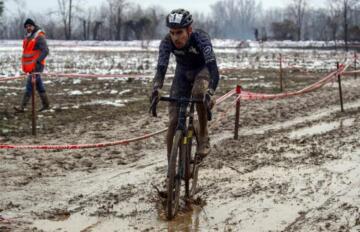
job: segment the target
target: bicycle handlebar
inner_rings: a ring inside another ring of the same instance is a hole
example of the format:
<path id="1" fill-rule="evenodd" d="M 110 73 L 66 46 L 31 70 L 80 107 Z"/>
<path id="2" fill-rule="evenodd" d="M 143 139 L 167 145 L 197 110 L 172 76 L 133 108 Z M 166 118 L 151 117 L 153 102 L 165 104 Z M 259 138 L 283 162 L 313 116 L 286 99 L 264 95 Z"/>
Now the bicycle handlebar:
<path id="1" fill-rule="evenodd" d="M 183 98 L 167 97 L 160 97 L 159 101 L 178 102 L 176 103 L 202 103 L 205 101 L 202 99 L 187 98 Z"/>
<path id="2" fill-rule="evenodd" d="M 156 96 L 153 100 L 151 104 L 149 112 L 151 112 L 154 117 L 157 117 L 157 103 L 160 101 L 164 101 L 182 103 L 204 103 L 206 108 L 207 114 L 207 118 L 209 122 L 212 118 L 212 113 L 209 105 L 210 105 L 209 99 L 205 97 L 204 99 L 185 98 L 181 97 L 182 98 L 168 97 L 162 97 Z"/>

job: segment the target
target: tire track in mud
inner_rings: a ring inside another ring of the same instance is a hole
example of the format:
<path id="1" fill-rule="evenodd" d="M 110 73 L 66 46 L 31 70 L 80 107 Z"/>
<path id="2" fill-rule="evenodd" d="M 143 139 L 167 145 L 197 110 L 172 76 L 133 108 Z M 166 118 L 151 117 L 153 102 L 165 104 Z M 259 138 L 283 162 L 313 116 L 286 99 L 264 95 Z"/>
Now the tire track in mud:
<path id="1" fill-rule="evenodd" d="M 269 186 L 262 187 L 261 185 L 255 185 L 249 188 L 244 188 L 239 192 L 231 193 L 232 199 L 229 203 L 230 205 L 226 204 L 222 207 L 229 208 L 233 204 L 233 200 L 239 198 L 250 197 L 254 195 L 264 194 L 268 192 L 272 193 L 283 194 L 293 191 L 293 190 L 290 191 L 287 183 L 274 183 Z M 207 212 L 202 218 L 205 228 L 218 228 L 217 223 L 209 223 L 209 221 L 214 220 L 215 216 L 211 216 Z M 228 225 L 230 229 L 233 225 L 237 228 L 240 222 L 241 225 L 241 220 L 235 223 L 231 218 L 227 217 L 221 222 L 218 223 L 222 225 Z M 259 165 L 256 167 L 240 174 L 250 174 L 266 167 L 266 165 Z M 208 202 L 212 202 L 212 199 L 209 199 L 211 195 L 221 195 L 222 191 L 218 192 L 215 192 L 203 195 Z M 330 117 L 330 118 L 325 120 L 337 119 L 337 115 L 332 112 L 327 113 L 329 114 L 323 115 L 323 118 Z M 287 131 L 289 131 L 289 128 L 282 128 L 278 131 L 275 130 L 275 134 L 282 134 Z M 232 217 L 236 217 L 238 212 L 235 208 L 228 213 Z M 327 159 L 331 160 L 338 159 L 338 157 L 321 157 L 321 155 L 319 159 Z M 214 170 L 213 165 L 207 166 L 203 169 L 209 171 Z M 317 156 L 325 151 L 321 150 L 316 154 L 312 154 L 310 158 L 313 156 Z M 274 165 L 271 161 L 266 163 L 269 167 L 274 166 Z M 316 123 L 322 118 L 318 117 L 313 120 L 314 123 Z M 303 164 L 302 160 L 295 163 L 295 165 Z M 290 128 L 298 125 L 295 123 L 291 124 Z M 209 211 L 205 205 L 203 212 Z M 206 189 L 211 189 L 211 185 L 203 188 Z M 216 144 L 223 142 L 223 140 L 218 140 Z M 307 120 L 303 120 L 298 124 L 302 124 Z M 216 167 L 215 166 L 215 170 L 220 168 L 222 169 L 224 167 Z M 218 207 L 225 203 L 221 203 L 215 207 Z M 315 166 L 319 166 L 320 164 L 316 162 Z M 246 212 L 249 210 L 244 210 L 242 211 Z M 234 165 L 238 164 L 235 161 Z M 224 183 L 224 180 L 219 181 Z M 324 163 L 327 161 L 321 161 Z M 229 180 L 230 178 L 224 178 Z M 253 134 L 257 134 L 256 132 Z M 298 211 L 301 213 L 302 211 Z"/>
<path id="2" fill-rule="evenodd" d="M 139 164 L 130 164 L 131 168 L 135 168 L 139 169 L 139 166 L 144 167 L 148 165 L 153 165 L 155 163 L 160 161 L 161 159 L 160 157 L 160 159 L 149 162 L 151 163 Z M 108 178 L 110 179 L 118 177 L 120 175 L 126 174 L 130 172 L 128 171 L 123 171 L 119 173 L 117 173 Z M 94 177 L 89 177 L 86 179 L 94 179 Z M 251 192 L 259 192 L 254 190 L 254 191 Z M 99 195 L 97 194 L 96 194 L 94 195 Z"/>
<path id="3" fill-rule="evenodd" d="M 301 212 L 300 216 L 283 229 L 283 231 L 305 231 L 320 230 L 343 231 L 347 231 L 351 229 L 360 229 L 360 213 L 359 206 L 360 202 L 358 199 L 354 202 L 349 202 L 346 200 L 346 196 L 353 194 L 357 197 L 359 196 L 359 191 L 358 186 L 360 185 L 360 181 L 358 181 L 336 192 L 324 201 L 314 207 L 309 209 L 305 212 Z M 353 219 L 352 227 L 348 220 L 346 223 L 339 225 L 335 225 L 332 229 L 331 227 L 334 219 L 338 218 L 339 211 L 337 209 L 340 208 L 344 208 L 347 210 L 341 212 L 342 214 L 347 213 L 347 216 L 353 216 L 352 221 Z M 360 174 L 359 169 L 355 167 L 347 171 L 347 173 L 354 172 L 353 176 L 359 176 Z M 357 188 L 354 193 L 354 188 Z M 352 211 L 349 213 L 345 211 Z"/>
<path id="4" fill-rule="evenodd" d="M 313 196 L 316 192 L 320 196 L 338 191 L 333 183 L 341 183 L 341 176 L 323 168 L 329 163 L 342 161 L 345 153 L 349 153 L 359 145 L 355 140 L 359 137 L 353 134 L 359 129 L 358 111 L 359 101 L 355 98 L 351 103 L 345 102 L 345 109 L 350 113 L 344 115 L 336 113 L 338 107 L 334 105 L 325 109 L 320 106 L 305 113 L 316 115 L 300 117 L 301 113 L 289 115 L 290 121 L 281 122 L 282 117 L 273 112 L 263 120 L 269 123 L 260 127 L 261 120 L 251 123 L 243 120 L 244 127 L 240 129 L 241 138 L 237 141 L 232 141 L 232 120 L 219 126 L 221 130 L 225 128 L 225 133 L 220 133 L 216 127 L 212 138 L 213 152 L 200 171 L 200 188 L 199 196 L 208 203 L 202 210 L 185 213 L 179 217 L 188 222 L 182 223 L 176 220 L 169 224 L 161 218 L 153 198 L 154 191 L 148 182 L 160 183 L 166 169 L 163 140 L 157 137 L 155 141 L 161 141 L 161 145 L 154 145 L 154 141 L 119 149 L 129 155 L 125 159 L 126 164 L 118 166 L 100 165 L 94 169 L 88 168 L 82 169 L 76 168 L 69 172 L 64 169 L 51 173 L 46 177 L 35 178 L 24 187 L 14 188 L 7 198 L 1 197 L 2 201 L 15 199 L 12 203 L 19 204 L 15 197 L 29 199 L 46 189 L 46 194 L 36 198 L 40 203 L 34 206 L 28 203 L 19 205 L 26 208 L 18 211 L 14 210 L 15 214 L 23 213 L 30 220 L 36 220 L 35 225 L 40 230 L 44 224 L 66 228 L 71 224 L 81 223 L 78 228 L 96 231 L 106 228 L 126 228 L 130 230 L 150 229 L 161 230 L 181 228 L 222 229 L 255 229 L 259 231 L 268 229 L 281 230 L 295 220 L 301 213 L 313 208 L 317 203 Z M 289 138 L 290 131 L 318 124 L 323 121 L 329 122 L 350 117 L 355 117 L 352 127 L 338 128 L 318 134 L 295 139 Z M 316 224 L 306 218 L 288 228 L 295 231 L 297 225 L 306 228 L 306 223 Z M 98 162 L 97 153 L 89 157 L 92 163 Z M 283 221 L 272 217 L 278 211 Z M 115 149 L 108 149 L 100 153 L 111 154 Z M 266 222 L 271 223 L 267 228 L 258 226 Z M 56 158 L 56 163 L 64 163 L 63 158 Z M 29 163 L 30 167 L 34 167 L 36 159 Z M 24 195 L 23 188 L 31 192 Z M 138 185 L 128 185 L 131 180 Z M 149 123 L 144 120 L 138 125 Z M 256 103 L 249 103 L 251 109 Z M 245 112 L 245 118 L 252 112 Z M 268 103 L 274 107 L 278 103 Z M 286 212 L 293 207 L 294 212 Z M 60 157 L 67 154 L 59 152 Z M 120 155 L 113 153 L 114 157 Z M 65 215 L 70 211 L 70 216 Z M 326 96 L 324 91 L 320 93 Z M 304 104 L 305 100 L 298 104 Z M 346 183 L 338 186 L 346 186 Z"/>
<path id="5" fill-rule="evenodd" d="M 129 200 L 134 201 L 134 196 L 144 201 L 150 191 L 148 186 L 145 191 L 141 193 L 138 188 L 148 184 L 148 177 L 153 175 L 148 173 L 154 173 L 154 170 L 165 165 L 161 152 L 158 151 L 148 155 L 153 155 L 152 157 L 140 160 L 138 162 L 122 167 L 122 170 L 113 169 L 100 169 L 95 172 L 90 174 L 78 173 L 72 173 L 63 178 L 56 180 L 59 182 L 54 186 L 50 187 L 56 189 L 62 189 L 57 194 L 58 197 L 53 199 L 53 202 L 49 204 L 43 199 L 43 204 L 27 210 L 32 216 L 38 218 L 35 222 L 35 228 L 38 222 L 40 226 L 48 225 L 51 227 L 44 227 L 51 231 L 53 225 L 50 220 L 57 220 L 65 214 L 69 214 L 64 223 L 66 229 L 66 220 L 74 214 L 75 216 L 84 213 L 94 218 L 99 217 L 110 216 L 114 214 L 113 206 Z M 55 181 L 48 180 L 47 183 L 54 183 Z M 117 215 L 120 217 L 127 217 L 125 212 L 125 215 Z M 34 213 L 37 209 L 41 211 L 35 214 Z M 51 209 L 42 212 L 41 209 Z M 41 224 L 41 221 L 46 221 L 45 224 Z M 39 191 L 33 189 L 34 193 Z M 82 179 L 83 175 L 87 178 Z M 129 215 L 133 214 L 130 210 Z"/>

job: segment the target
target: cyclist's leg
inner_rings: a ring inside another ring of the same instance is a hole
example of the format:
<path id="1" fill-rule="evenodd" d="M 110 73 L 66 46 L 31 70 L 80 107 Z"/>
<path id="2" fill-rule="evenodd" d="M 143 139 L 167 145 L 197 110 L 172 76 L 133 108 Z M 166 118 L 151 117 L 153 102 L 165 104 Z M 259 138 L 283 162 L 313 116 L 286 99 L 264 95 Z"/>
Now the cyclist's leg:
<path id="1" fill-rule="evenodd" d="M 186 71 L 179 67 L 177 67 L 175 72 L 175 76 L 171 87 L 170 94 L 171 97 L 190 97 L 191 91 L 191 84 L 187 79 L 186 75 Z M 169 124 L 167 133 L 166 138 L 167 150 L 167 154 L 168 158 L 169 158 L 171 151 L 173 141 L 174 133 L 175 135 L 178 119 L 179 108 L 176 103 L 169 103 Z"/>
<path id="2" fill-rule="evenodd" d="M 199 144 L 197 153 L 200 155 L 205 156 L 210 152 L 210 148 L 208 132 L 207 123 L 208 125 L 207 114 L 206 109 L 204 104 L 196 104 L 196 109 L 198 113 L 199 123 L 200 128 L 199 133 Z M 203 99 L 205 95 L 208 88 L 210 75 L 207 68 L 204 68 L 199 72 L 195 78 L 194 84 L 192 90 L 192 95 L 194 98 Z"/>

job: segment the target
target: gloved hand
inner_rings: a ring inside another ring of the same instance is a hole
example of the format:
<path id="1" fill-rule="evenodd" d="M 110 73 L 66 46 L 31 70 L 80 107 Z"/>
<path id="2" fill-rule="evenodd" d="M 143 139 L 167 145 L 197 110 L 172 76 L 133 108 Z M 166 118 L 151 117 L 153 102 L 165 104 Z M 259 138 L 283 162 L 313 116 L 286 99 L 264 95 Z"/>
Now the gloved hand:
<path id="1" fill-rule="evenodd" d="M 35 67 L 34 72 L 42 72 L 44 70 L 44 66 L 40 61 L 36 61 L 36 63 Z"/>
<path id="2" fill-rule="evenodd" d="M 150 101 L 151 105 L 154 101 L 155 99 L 157 102 L 157 98 L 159 97 L 159 92 L 157 88 L 154 88 L 151 94 L 150 99 Z"/>

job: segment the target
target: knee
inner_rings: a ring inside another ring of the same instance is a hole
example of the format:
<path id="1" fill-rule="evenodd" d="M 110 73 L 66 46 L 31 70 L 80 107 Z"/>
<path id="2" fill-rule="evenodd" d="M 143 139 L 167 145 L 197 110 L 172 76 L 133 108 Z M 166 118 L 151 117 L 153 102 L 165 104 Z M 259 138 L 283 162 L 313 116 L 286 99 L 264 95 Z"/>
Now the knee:
<path id="1" fill-rule="evenodd" d="M 201 81 L 197 81 L 194 85 L 192 92 L 192 94 L 194 98 L 203 98 L 205 96 L 208 86 L 208 82 L 205 80 L 199 80 Z"/>

